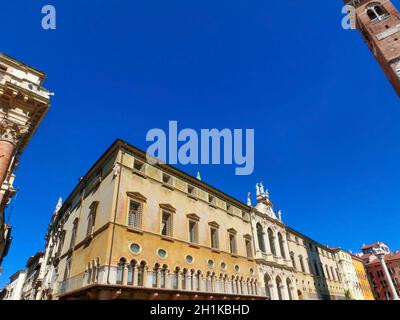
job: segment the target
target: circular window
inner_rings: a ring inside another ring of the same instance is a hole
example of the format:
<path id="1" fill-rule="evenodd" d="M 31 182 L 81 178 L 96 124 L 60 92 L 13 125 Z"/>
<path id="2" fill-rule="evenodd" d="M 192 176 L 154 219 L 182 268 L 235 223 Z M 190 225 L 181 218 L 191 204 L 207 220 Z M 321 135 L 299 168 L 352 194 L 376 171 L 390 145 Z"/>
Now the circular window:
<path id="1" fill-rule="evenodd" d="M 210 259 L 209 261 L 208 259 L 208 265 L 209 267 L 213 267 L 214 265 L 214 261 Z"/>
<path id="2" fill-rule="evenodd" d="M 193 258 L 191 255 L 187 255 L 186 258 L 186 262 L 190 264 L 192 263 L 194 259 Z"/>
<path id="3" fill-rule="evenodd" d="M 234 269 L 237 273 L 238 272 L 240 271 L 240 267 L 237 265 L 235 265 Z"/>
<path id="4" fill-rule="evenodd" d="M 221 263 L 221 269 L 226 269 L 226 263 L 222 262 Z"/>
<path id="5" fill-rule="evenodd" d="M 160 258 L 166 258 L 167 254 L 167 252 L 163 249 L 158 249 L 157 254 Z"/>
<path id="6" fill-rule="evenodd" d="M 254 274 L 254 270 L 255 269 L 251 268 L 249 270 L 251 275 L 252 274 L 253 275 Z"/>
<path id="7" fill-rule="evenodd" d="M 130 246 L 130 248 L 131 252 L 135 254 L 139 254 L 141 251 L 141 247 L 140 245 L 136 243 L 132 243 Z"/>

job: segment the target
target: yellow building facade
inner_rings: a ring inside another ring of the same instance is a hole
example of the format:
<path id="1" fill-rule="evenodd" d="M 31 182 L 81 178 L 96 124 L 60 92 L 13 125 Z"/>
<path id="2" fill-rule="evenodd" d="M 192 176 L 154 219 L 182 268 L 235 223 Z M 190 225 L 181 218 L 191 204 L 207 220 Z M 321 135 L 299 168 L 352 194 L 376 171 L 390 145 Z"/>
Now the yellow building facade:
<path id="1" fill-rule="evenodd" d="M 52 225 L 54 237 L 60 239 L 53 247 L 53 262 L 56 266 L 58 282 L 52 296 L 61 299 L 136 299 L 241 298 L 246 299 L 265 298 L 259 285 L 254 254 L 252 229 L 250 221 L 250 208 L 241 202 L 206 184 L 168 165 L 151 165 L 147 162 L 145 153 L 118 140 L 93 167 L 65 202 Z"/>
<path id="2" fill-rule="evenodd" d="M 356 256 L 352 255 L 352 259 L 354 266 L 357 275 L 360 288 L 361 291 L 365 300 L 375 300 L 373 292 L 369 281 L 368 276 L 363 263 L 363 260 Z"/>

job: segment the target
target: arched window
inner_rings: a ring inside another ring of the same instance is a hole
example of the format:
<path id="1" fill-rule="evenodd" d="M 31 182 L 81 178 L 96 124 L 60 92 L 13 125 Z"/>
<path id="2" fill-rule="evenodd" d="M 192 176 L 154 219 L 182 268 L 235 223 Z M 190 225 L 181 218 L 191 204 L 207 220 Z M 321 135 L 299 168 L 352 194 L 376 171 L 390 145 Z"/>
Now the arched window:
<path id="1" fill-rule="evenodd" d="M 301 255 L 300 254 L 299 258 L 301 270 L 304 274 L 305 271 L 304 263 L 303 259 L 303 256 Z"/>
<path id="2" fill-rule="evenodd" d="M 281 254 L 281 255 L 285 260 L 286 258 L 286 254 L 285 250 L 284 245 L 283 237 L 281 233 L 278 233 L 278 238 Z"/>
<path id="3" fill-rule="evenodd" d="M 157 288 L 158 286 L 158 274 L 160 270 L 160 265 L 157 263 L 156 263 L 153 270 L 152 285 L 153 288 Z"/>
<path id="4" fill-rule="evenodd" d="M 292 284 L 290 279 L 288 277 L 286 281 L 287 287 L 289 300 L 293 300 L 292 289 Z"/>
<path id="5" fill-rule="evenodd" d="M 160 272 L 160 282 L 161 288 L 165 288 L 166 286 L 166 281 L 167 267 L 168 269 L 167 265 L 163 265 L 163 266 Z"/>
<path id="6" fill-rule="evenodd" d="M 85 235 L 89 236 L 93 231 L 95 224 L 96 219 L 96 215 L 98 203 L 97 201 L 96 201 L 92 203 L 89 208 L 88 218 L 87 227 L 87 234 Z"/>
<path id="7" fill-rule="evenodd" d="M 125 258 L 121 258 L 118 264 L 117 271 L 117 276 L 116 283 L 121 285 L 122 284 L 123 284 L 124 271 L 126 262 L 126 260 Z"/>
<path id="8" fill-rule="evenodd" d="M 263 252 L 265 253 L 266 251 L 264 237 L 264 232 L 262 227 L 261 224 L 258 223 L 256 229 L 257 227 L 257 236 L 259 245 L 259 249 Z"/>
<path id="9" fill-rule="evenodd" d="M 368 9 L 367 12 L 368 18 L 369 16 L 370 20 L 374 20 L 377 19 L 377 16 L 374 10 L 370 9 Z"/>
<path id="10" fill-rule="evenodd" d="M 57 257 L 59 257 L 61 255 L 65 239 L 66 233 L 65 231 L 66 230 L 62 231 L 60 235 L 60 239 L 58 244 L 57 253 Z"/>
<path id="11" fill-rule="evenodd" d="M 187 290 L 187 283 L 188 273 L 188 269 L 184 268 L 182 274 L 182 290 Z"/>
<path id="12" fill-rule="evenodd" d="M 178 285 L 179 271 L 180 270 L 179 267 L 176 267 L 173 274 L 172 281 L 172 288 L 176 290 L 178 289 Z"/>
<path id="13" fill-rule="evenodd" d="M 283 300 L 283 293 L 282 288 L 283 290 L 283 285 L 282 281 L 279 276 L 277 277 L 276 278 L 276 283 L 278 295 L 278 299 L 281 300 Z"/>
<path id="14" fill-rule="evenodd" d="M 384 8 L 382 4 L 378 3 L 371 3 L 367 8 L 366 14 L 367 14 L 371 21 L 380 21 L 384 19 L 389 16 L 389 15 L 388 11 Z"/>
<path id="15" fill-rule="evenodd" d="M 294 252 L 290 252 L 290 256 L 292 263 L 294 269 L 297 269 L 295 258 L 295 256 Z"/>
<path id="16" fill-rule="evenodd" d="M 140 286 L 144 286 L 144 275 L 146 263 L 145 261 L 142 261 L 138 269 L 138 274 L 137 285 Z"/>
<path id="17" fill-rule="evenodd" d="M 326 264 L 325 267 L 326 272 L 324 273 L 326 273 L 326 277 L 329 279 L 331 279 L 328 267 Z"/>
<path id="18" fill-rule="evenodd" d="M 74 247 L 76 240 L 78 225 L 79 220 L 80 219 L 76 218 L 73 223 L 73 227 L 71 235 L 70 248 Z"/>
<path id="19" fill-rule="evenodd" d="M 128 266 L 127 280 L 127 284 L 129 285 L 133 285 L 134 281 L 135 274 L 135 270 L 137 262 L 134 260 L 132 260 Z"/>
<path id="20" fill-rule="evenodd" d="M 213 272 L 210 277 L 210 291 L 213 292 L 214 292 L 215 280 L 215 273 Z"/>
<path id="21" fill-rule="evenodd" d="M 196 290 L 199 291 L 200 291 L 201 287 L 200 289 L 201 283 L 201 271 L 198 271 L 196 275 Z"/>
<path id="22" fill-rule="evenodd" d="M 269 245 L 270 243 L 271 253 L 275 256 L 276 256 L 276 252 L 274 240 L 275 238 L 272 230 L 269 227 L 268 231 Z"/>
<path id="23" fill-rule="evenodd" d="M 226 293 L 226 275 L 224 276 L 221 272 L 220 277 L 220 281 L 222 289 L 222 292 L 225 293 Z"/>
<path id="24" fill-rule="evenodd" d="M 264 277 L 265 289 L 265 293 L 267 297 L 267 298 L 271 299 L 271 294 L 270 287 L 272 284 L 270 276 L 267 274 L 266 273 Z"/>
<path id="25" fill-rule="evenodd" d="M 336 279 L 333 267 L 330 267 L 331 274 L 333 278 L 333 280 L 337 281 L 337 279 Z"/>

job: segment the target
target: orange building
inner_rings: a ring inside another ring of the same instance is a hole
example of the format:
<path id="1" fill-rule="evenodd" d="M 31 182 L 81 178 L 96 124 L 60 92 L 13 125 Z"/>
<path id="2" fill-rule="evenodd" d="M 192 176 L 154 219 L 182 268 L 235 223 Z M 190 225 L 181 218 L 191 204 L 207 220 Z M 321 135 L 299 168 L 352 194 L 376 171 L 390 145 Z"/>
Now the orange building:
<path id="1" fill-rule="evenodd" d="M 374 297 L 372 289 L 369 281 L 368 276 L 363 263 L 363 260 L 357 256 L 352 255 L 352 259 L 357 275 L 359 281 L 360 288 L 358 288 L 362 291 L 364 298 L 364 300 L 374 300 Z"/>

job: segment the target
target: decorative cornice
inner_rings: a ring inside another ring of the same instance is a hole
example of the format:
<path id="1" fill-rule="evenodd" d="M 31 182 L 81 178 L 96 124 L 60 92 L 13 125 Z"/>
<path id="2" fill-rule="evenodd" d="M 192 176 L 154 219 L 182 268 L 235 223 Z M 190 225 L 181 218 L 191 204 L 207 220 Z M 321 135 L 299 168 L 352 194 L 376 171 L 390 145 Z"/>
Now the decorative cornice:
<path id="1" fill-rule="evenodd" d="M 174 213 L 176 212 L 175 206 L 174 208 L 172 205 L 168 204 L 159 204 L 160 208 L 167 211 Z"/>

